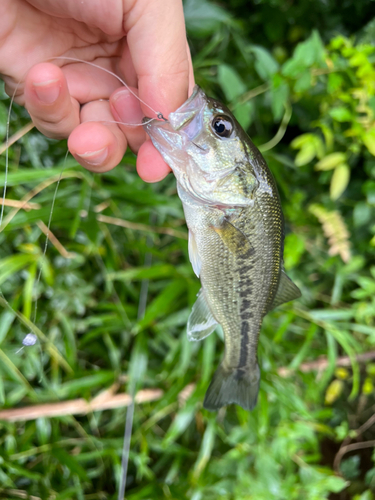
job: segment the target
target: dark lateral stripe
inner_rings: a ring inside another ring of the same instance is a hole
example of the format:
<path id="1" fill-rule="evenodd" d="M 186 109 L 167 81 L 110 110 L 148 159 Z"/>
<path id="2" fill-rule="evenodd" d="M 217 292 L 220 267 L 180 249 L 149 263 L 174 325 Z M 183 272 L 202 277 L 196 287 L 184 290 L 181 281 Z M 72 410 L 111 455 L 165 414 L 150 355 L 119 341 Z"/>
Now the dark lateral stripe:
<path id="1" fill-rule="evenodd" d="M 240 272 L 244 274 L 247 274 L 252 268 L 253 270 L 253 266 L 249 265 L 240 267 Z"/>
<path id="2" fill-rule="evenodd" d="M 243 321 L 241 327 L 241 337 L 240 356 L 238 368 L 245 367 L 247 364 L 248 353 L 249 335 L 249 324 L 247 321 Z"/>
<path id="3" fill-rule="evenodd" d="M 245 299 L 245 300 L 242 301 L 241 308 L 241 312 L 247 311 L 250 306 L 250 301 Z"/>
<path id="4" fill-rule="evenodd" d="M 253 318 L 253 313 L 250 311 L 243 311 L 245 312 L 241 312 L 241 317 L 240 315 L 242 321 L 248 320 L 252 318 Z"/>

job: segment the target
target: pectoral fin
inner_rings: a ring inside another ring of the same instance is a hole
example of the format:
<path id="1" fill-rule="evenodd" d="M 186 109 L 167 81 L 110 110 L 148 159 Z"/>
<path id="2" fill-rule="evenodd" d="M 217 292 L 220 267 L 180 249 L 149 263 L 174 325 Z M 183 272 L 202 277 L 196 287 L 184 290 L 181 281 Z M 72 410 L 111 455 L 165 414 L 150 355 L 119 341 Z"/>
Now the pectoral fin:
<path id="1" fill-rule="evenodd" d="M 280 280 L 277 292 L 273 301 L 268 310 L 271 310 L 278 306 L 282 304 L 301 297 L 301 293 L 299 289 L 293 282 L 286 274 L 282 269 L 281 273 Z"/>
<path id="2" fill-rule="evenodd" d="M 203 289 L 201 289 L 198 296 L 188 320 L 187 327 L 187 336 L 190 341 L 198 341 L 204 339 L 214 331 L 218 323 L 214 318 L 204 295 Z"/>
<path id="3" fill-rule="evenodd" d="M 220 237 L 224 243 L 232 253 L 241 254 L 245 258 L 250 257 L 254 254 L 254 249 L 251 244 L 247 237 L 238 229 L 231 223 L 225 218 L 220 226 L 213 226 L 213 228 Z"/>
<path id="4" fill-rule="evenodd" d="M 197 246 L 194 234 L 190 229 L 189 231 L 188 248 L 189 254 L 189 258 L 193 268 L 195 274 L 199 277 L 201 269 L 201 265 L 202 263 L 199 255 Z"/>

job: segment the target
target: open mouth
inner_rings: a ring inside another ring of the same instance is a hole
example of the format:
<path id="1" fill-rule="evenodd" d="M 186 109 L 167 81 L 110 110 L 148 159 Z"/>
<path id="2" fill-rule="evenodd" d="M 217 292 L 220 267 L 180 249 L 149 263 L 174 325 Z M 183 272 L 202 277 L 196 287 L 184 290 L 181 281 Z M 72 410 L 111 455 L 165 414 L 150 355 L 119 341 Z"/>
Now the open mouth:
<path id="1" fill-rule="evenodd" d="M 181 130 L 182 128 L 186 129 L 196 116 L 199 114 L 203 107 L 205 102 L 205 96 L 203 92 L 197 84 L 194 89 L 192 94 L 187 101 L 180 106 L 175 112 L 171 113 L 168 118 L 171 125 L 174 130 Z"/>

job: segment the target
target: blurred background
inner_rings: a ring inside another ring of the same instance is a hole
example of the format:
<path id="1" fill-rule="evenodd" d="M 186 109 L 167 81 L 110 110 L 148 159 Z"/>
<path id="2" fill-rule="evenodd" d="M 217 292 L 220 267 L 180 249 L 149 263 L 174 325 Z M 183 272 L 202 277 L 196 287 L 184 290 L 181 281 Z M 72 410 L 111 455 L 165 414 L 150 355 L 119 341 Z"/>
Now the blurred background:
<path id="1" fill-rule="evenodd" d="M 375 2 L 371 0 L 267 0 L 212 2 L 205 0 L 185 0 L 185 14 L 197 83 L 209 94 L 227 103 L 264 155 L 276 179 L 286 221 L 285 268 L 302 291 L 302 298 L 272 311 L 264 320 L 259 349 L 262 383 L 257 407 L 250 413 L 234 406 L 215 414 L 202 409 L 204 393 L 223 352 L 223 341 L 215 334 L 200 343 L 189 344 L 186 337 L 186 321 L 200 286 L 188 260 L 186 227 L 172 174 L 154 186 L 143 183 L 135 173 L 135 157 L 129 152 L 116 170 L 99 176 L 86 171 L 67 155 L 66 142 L 49 140 L 30 127 L 27 112 L 15 106 L 11 114 L 10 135 L 23 136 L 9 148 L 8 185 L 0 238 L 0 498 L 101 500 L 117 498 L 126 409 L 129 374 L 140 392 L 135 409 L 127 484 L 127 499 L 322 500 L 371 500 L 375 498 L 375 395 Z M 9 98 L 0 90 L 0 139 L 5 140 Z M 5 155 L 2 147 L 0 185 L 4 187 Z M 48 220 L 51 216 L 50 239 L 44 256 Z"/>

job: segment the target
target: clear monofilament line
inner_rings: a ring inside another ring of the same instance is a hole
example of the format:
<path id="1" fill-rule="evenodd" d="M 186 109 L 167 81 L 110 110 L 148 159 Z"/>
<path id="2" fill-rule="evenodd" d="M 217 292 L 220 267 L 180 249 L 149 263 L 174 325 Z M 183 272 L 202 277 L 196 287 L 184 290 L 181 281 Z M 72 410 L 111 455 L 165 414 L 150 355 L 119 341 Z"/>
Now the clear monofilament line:
<path id="1" fill-rule="evenodd" d="M 154 120 L 152 118 L 142 123 L 137 124 L 129 123 L 122 122 L 113 120 L 89 120 L 86 122 L 85 123 L 95 122 L 96 123 L 102 123 L 107 124 L 105 123 L 117 124 L 132 127 L 137 127 L 141 126 L 146 125 Z"/>
<path id="2" fill-rule="evenodd" d="M 56 184 L 56 185 L 53 197 L 52 202 L 47 228 L 46 238 L 42 255 L 43 260 L 45 258 L 48 246 L 49 238 L 50 227 L 51 225 L 55 202 L 57 195 L 58 190 L 61 180 L 63 171 L 62 171 Z M 34 325 L 36 321 L 37 311 L 38 299 L 36 295 L 34 307 L 33 321 Z M 37 291 L 41 277 L 42 271 L 42 267 L 41 265 L 39 271 L 35 284 L 35 288 Z M 65 169 L 66 160 L 68 155 L 68 151 L 65 156 L 64 165 Z"/>
<path id="3" fill-rule="evenodd" d="M 124 500 L 126 487 L 127 475 L 129 460 L 131 440 L 135 406 L 136 384 L 134 380 L 129 380 L 129 393 L 131 397 L 131 403 L 127 409 L 122 453 L 121 474 L 118 496 L 118 500 Z M 149 279 L 143 279 L 141 285 L 140 296 L 139 300 L 137 317 L 138 321 L 142 319 L 145 313 L 147 302 L 149 283 Z M 145 256 L 145 261 L 144 263 L 145 267 L 150 267 L 152 262 L 152 256 L 151 252 L 147 252 Z M 153 245 L 153 240 L 151 235 L 148 235 L 146 243 L 149 248 Z M 153 225 L 155 222 L 155 214 L 152 214 L 150 218 Z"/>
<path id="4" fill-rule="evenodd" d="M 161 120 L 166 120 L 161 112 L 155 110 L 148 104 L 137 95 L 125 82 L 125 81 L 113 72 L 94 63 L 76 58 L 71 57 L 67 56 L 58 56 L 56 57 L 52 57 L 46 60 L 48 61 L 59 60 L 66 60 L 83 63 L 87 64 L 91 66 L 99 69 L 113 76 L 119 80 L 128 90 L 131 94 L 135 97 L 143 104 L 153 111 L 157 118 Z"/>
<path id="5" fill-rule="evenodd" d="M 15 89 L 11 98 L 7 119 L 6 130 L 6 140 L 5 161 L 5 165 L 4 186 L 3 190 L 2 203 L 0 217 L 0 226 L 1 226 L 3 219 L 5 202 L 7 186 L 8 175 L 9 165 L 9 138 L 10 120 L 12 107 L 17 89 L 18 89 L 19 84 L 18 82 L 16 89 Z"/>

